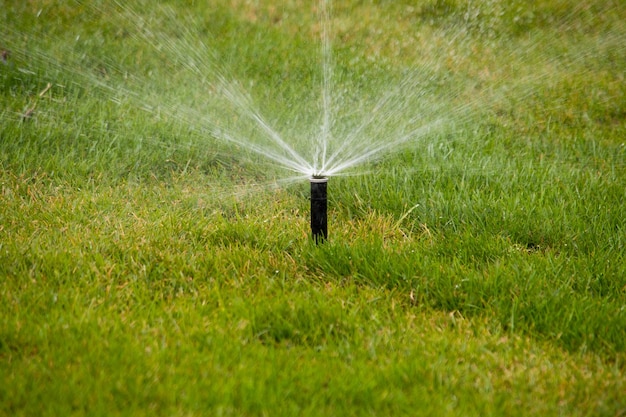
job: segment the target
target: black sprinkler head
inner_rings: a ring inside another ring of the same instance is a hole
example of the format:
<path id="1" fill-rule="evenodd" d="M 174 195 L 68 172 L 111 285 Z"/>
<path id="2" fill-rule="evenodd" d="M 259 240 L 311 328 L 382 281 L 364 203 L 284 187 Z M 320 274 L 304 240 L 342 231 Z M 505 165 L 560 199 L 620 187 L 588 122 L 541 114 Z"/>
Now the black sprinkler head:
<path id="1" fill-rule="evenodd" d="M 311 224 L 312 238 L 317 245 L 327 240 L 328 231 L 327 230 L 327 186 L 328 178 L 326 177 L 314 176 L 310 178 L 311 188 Z"/>

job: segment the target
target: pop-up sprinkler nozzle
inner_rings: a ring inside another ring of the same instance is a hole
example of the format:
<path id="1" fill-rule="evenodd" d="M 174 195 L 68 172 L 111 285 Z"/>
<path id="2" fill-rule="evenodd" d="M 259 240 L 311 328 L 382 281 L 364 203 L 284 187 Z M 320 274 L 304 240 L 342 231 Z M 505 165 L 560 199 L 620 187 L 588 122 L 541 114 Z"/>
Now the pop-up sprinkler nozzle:
<path id="1" fill-rule="evenodd" d="M 315 243 L 318 244 L 322 243 L 327 240 L 327 186 L 328 178 L 326 177 L 314 176 L 310 178 L 311 190 L 311 226 L 312 236 Z"/>

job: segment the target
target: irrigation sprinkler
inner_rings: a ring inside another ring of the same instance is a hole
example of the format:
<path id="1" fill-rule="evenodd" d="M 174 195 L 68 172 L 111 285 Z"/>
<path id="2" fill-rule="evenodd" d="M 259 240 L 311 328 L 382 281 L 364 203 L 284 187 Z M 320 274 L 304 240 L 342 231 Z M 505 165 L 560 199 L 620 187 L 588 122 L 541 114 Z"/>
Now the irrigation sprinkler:
<path id="1" fill-rule="evenodd" d="M 327 229 L 327 186 L 328 178 L 314 176 L 310 178 L 311 190 L 311 226 L 312 236 L 315 243 L 318 244 L 325 242 L 327 239 L 328 234 Z"/>

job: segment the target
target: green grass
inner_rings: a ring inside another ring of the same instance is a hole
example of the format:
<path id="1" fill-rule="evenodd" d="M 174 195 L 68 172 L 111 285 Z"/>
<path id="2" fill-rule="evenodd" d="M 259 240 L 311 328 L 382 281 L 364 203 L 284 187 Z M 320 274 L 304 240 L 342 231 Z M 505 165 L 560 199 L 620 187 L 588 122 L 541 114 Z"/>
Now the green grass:
<path id="1" fill-rule="evenodd" d="M 416 112 L 427 119 L 444 118 L 429 134 L 329 181 L 329 243 L 316 247 L 309 239 L 307 182 L 280 182 L 292 174 L 238 146 L 215 139 L 203 126 L 208 116 L 258 144 L 254 126 L 224 104 L 214 81 L 213 61 L 245 90 L 279 132 L 298 145 L 316 132 L 319 108 L 319 28 L 316 5 L 294 0 L 280 5 L 270 1 L 162 2 L 158 8 L 139 0 L 122 9 L 103 1 L 82 5 L 50 0 L 21 3 L 0 0 L 0 49 L 11 53 L 0 67 L 0 415 L 540 415 L 621 416 L 625 414 L 626 306 L 626 82 L 626 10 L 620 2 L 545 0 L 530 5 L 522 1 L 334 2 L 332 14 L 337 133 L 352 130 L 380 97 L 411 76 L 420 95 L 396 94 L 395 115 L 381 126 L 395 133 L 411 124 Z M 197 58 L 211 70 L 195 76 L 186 65 L 202 42 L 210 46 L 214 59 Z"/>

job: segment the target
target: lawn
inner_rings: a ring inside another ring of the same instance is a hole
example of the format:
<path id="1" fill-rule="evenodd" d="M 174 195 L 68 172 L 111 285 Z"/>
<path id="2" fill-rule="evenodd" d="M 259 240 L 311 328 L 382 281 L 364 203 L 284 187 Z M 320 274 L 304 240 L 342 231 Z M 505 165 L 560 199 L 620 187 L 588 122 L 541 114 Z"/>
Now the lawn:
<path id="1" fill-rule="evenodd" d="M 626 416 L 626 9 L 621 1 L 515 0 L 333 1 L 326 26 L 318 2 L 257 0 L 84 2 L 54 0 L 0 1 L 0 415 L 183 415 L 431 415 L 438 416 L 531 415 Z M 323 134 L 340 170 L 329 178 L 329 240 L 318 246 L 310 238 L 308 181 L 295 152 L 308 164 L 318 157 Z M 327 29 L 332 53 L 324 56 L 322 36 Z"/>

